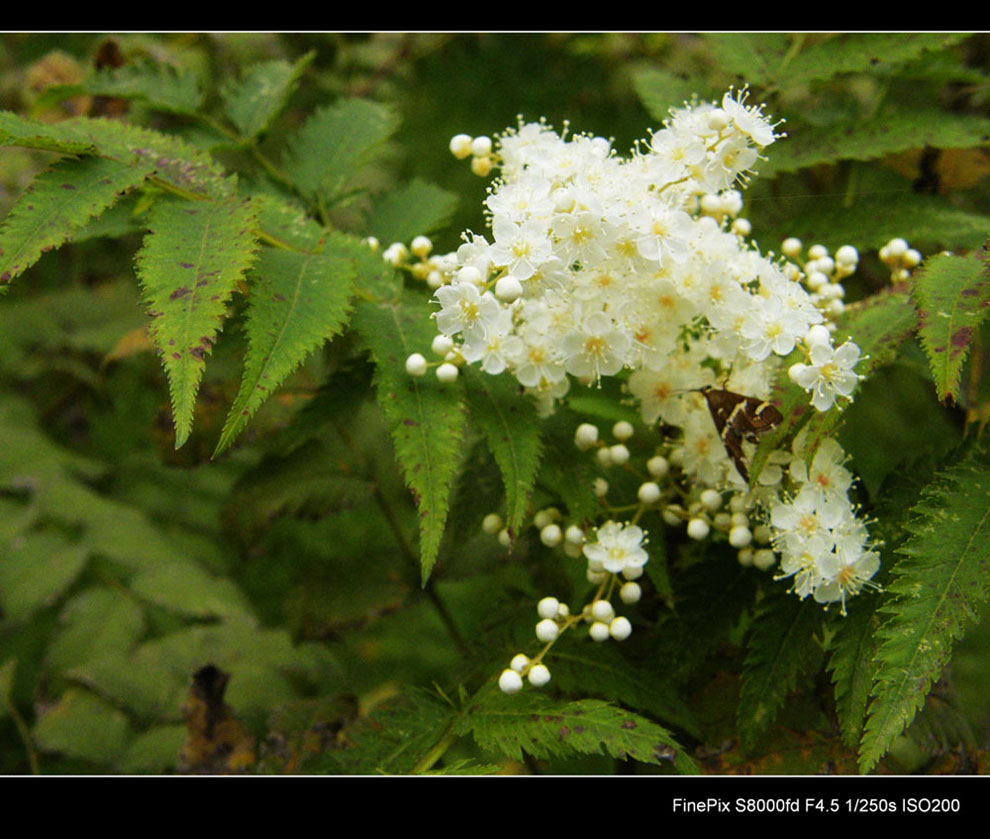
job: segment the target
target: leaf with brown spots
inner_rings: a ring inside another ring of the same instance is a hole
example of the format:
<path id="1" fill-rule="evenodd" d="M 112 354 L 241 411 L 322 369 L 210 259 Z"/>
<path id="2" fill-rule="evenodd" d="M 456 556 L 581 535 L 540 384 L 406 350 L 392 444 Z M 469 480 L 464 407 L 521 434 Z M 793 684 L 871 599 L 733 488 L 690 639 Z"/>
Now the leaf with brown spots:
<path id="1" fill-rule="evenodd" d="M 973 255 L 963 256 L 940 254 L 926 261 L 916 276 L 913 297 L 918 310 L 920 322 L 919 335 L 931 368 L 939 400 L 953 400 L 957 398 L 961 369 L 970 349 L 975 330 L 990 313 L 990 271 L 986 262 Z"/>
<path id="2" fill-rule="evenodd" d="M 113 205 L 121 195 L 139 185 L 151 174 L 153 167 L 149 162 L 133 164 L 95 158 L 73 159 L 62 160 L 38 176 L 12 207 L 0 228 L 0 293 L 4 292 L 12 279 L 36 262 L 44 252 L 60 246 L 91 219 Z"/>
<path id="3" fill-rule="evenodd" d="M 149 335 L 161 355 L 169 381 L 176 432 L 176 448 L 181 447 L 191 432 L 194 408 L 206 358 L 226 316 L 227 302 L 253 260 L 257 243 L 255 233 L 256 209 L 251 201 L 225 200 L 197 202 L 162 201 L 153 207 L 149 216 L 150 231 L 137 258 L 137 268 L 149 312 L 155 312 Z"/>

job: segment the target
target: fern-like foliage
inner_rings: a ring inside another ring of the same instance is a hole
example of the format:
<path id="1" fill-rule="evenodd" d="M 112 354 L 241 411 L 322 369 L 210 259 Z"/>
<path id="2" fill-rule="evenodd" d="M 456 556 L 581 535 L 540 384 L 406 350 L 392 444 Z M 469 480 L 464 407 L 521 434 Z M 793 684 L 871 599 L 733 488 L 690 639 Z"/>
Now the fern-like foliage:
<path id="1" fill-rule="evenodd" d="M 225 315 L 228 300 L 254 258 L 256 210 L 252 202 L 234 200 L 210 202 L 158 202 L 152 210 L 149 219 L 150 231 L 138 256 L 137 265 L 146 303 L 153 321 L 151 335 L 168 374 L 176 433 L 176 449 L 183 445 L 191 432 L 194 406 L 207 355 L 211 350 Z"/>
<path id="2" fill-rule="evenodd" d="M 138 164 L 98 158 L 68 158 L 57 163 L 38 177 L 12 207 L 0 230 L 0 292 L 5 291 L 11 280 L 35 262 L 43 252 L 60 246 L 88 221 L 108 208 L 125 192 L 141 184 L 153 171 L 153 165 L 148 161 Z"/>
<path id="3" fill-rule="evenodd" d="M 985 145 L 990 134 L 990 119 L 968 114 L 952 114 L 938 109 L 892 109 L 867 120 L 858 117 L 848 122 L 831 125 L 820 130 L 803 132 L 801 139 L 791 138 L 774 150 L 773 156 L 761 170 L 761 174 L 767 177 L 840 160 L 872 160 L 889 154 L 926 146 L 934 148 L 967 148 Z"/>
<path id="4" fill-rule="evenodd" d="M 203 94 L 197 73 L 189 71 L 181 71 L 167 64 L 148 61 L 141 61 L 119 67 L 102 69 L 95 72 L 88 78 L 78 84 L 49 86 L 39 97 L 34 106 L 35 114 L 63 100 L 85 94 L 139 101 L 159 111 L 181 115 L 195 115 L 203 105 Z"/>
<path id="5" fill-rule="evenodd" d="M 725 67 L 751 83 L 764 85 L 775 84 L 799 85 L 875 68 L 879 65 L 896 65 L 912 61 L 927 51 L 939 51 L 965 37 L 954 33 L 838 34 L 825 36 L 819 42 L 807 44 L 807 35 L 787 35 L 776 33 L 739 33 L 706 36 L 717 44 L 718 54 Z"/>
<path id="6" fill-rule="evenodd" d="M 542 429 L 534 405 L 518 393 L 512 382 L 505 377 L 493 377 L 469 368 L 466 372 L 466 386 L 465 391 L 473 422 L 480 428 L 503 476 L 506 492 L 507 526 L 511 534 L 518 534 L 526 512 L 528 501 L 534 485 L 542 454 Z"/>
<path id="7" fill-rule="evenodd" d="M 823 622 L 823 609 L 811 599 L 800 600 L 787 592 L 776 591 L 762 600 L 758 608 L 747 645 L 747 655 L 743 671 L 743 679 L 738 710 L 738 725 L 744 744 L 752 746 L 761 732 L 770 724 L 797 683 L 821 658 L 820 634 Z"/>
<path id="8" fill-rule="evenodd" d="M 354 325 L 376 362 L 375 381 L 376 394 L 407 483 L 414 494 L 420 516 L 420 548 L 423 581 L 427 580 L 436 560 L 449 506 L 449 493 L 462 457 L 461 444 L 464 432 L 464 410 L 459 388 L 440 384 L 435 378 L 412 379 L 405 371 L 405 361 L 409 355 L 430 344 L 435 333 L 435 327 L 423 305 L 421 296 L 411 291 L 401 291 L 395 299 L 378 303 L 359 301 L 353 315 Z"/>
<path id="9" fill-rule="evenodd" d="M 850 606 L 847 616 L 840 622 L 830 643 L 830 656 L 828 666 L 834 684 L 836 709 L 843 741 L 849 748 L 854 748 L 860 740 L 868 702 L 873 683 L 874 663 L 878 647 L 876 632 L 880 622 L 877 609 L 881 601 L 879 597 L 859 598 Z"/>
<path id="10" fill-rule="evenodd" d="M 399 127 L 398 115 L 390 107 L 366 100 L 351 99 L 319 109 L 307 120 L 290 140 L 284 164 L 284 170 L 305 195 L 327 207 L 331 207 L 341 200 L 356 170 L 370 160 Z"/>
<path id="11" fill-rule="evenodd" d="M 331 241 L 322 253 L 311 254 L 267 248 L 262 251 L 254 271 L 246 324 L 249 347 L 245 360 L 245 371 L 240 390 L 231 408 L 217 447 L 217 455 L 229 446 L 258 408 L 311 351 L 342 330 L 349 314 L 355 271 L 353 261 L 346 252 L 335 251 Z"/>
<path id="12" fill-rule="evenodd" d="M 990 483 L 988 469 L 990 459 L 984 450 L 974 449 L 962 461 L 941 471 L 924 490 L 907 523 L 910 536 L 898 549 L 899 560 L 891 570 L 892 578 L 887 594 L 890 599 L 881 611 L 885 620 L 879 631 L 880 646 L 867 723 L 861 744 L 860 765 L 862 772 L 871 769 L 915 715 L 948 660 L 953 642 L 962 636 L 967 623 L 976 619 L 990 592 Z"/>
<path id="13" fill-rule="evenodd" d="M 954 256 L 942 254 L 927 260 L 915 278 L 913 297 L 919 312 L 919 338 L 929 360 L 939 400 L 954 399 L 958 396 L 958 387 L 962 366 L 967 356 L 977 329 L 990 312 L 990 270 L 985 262 L 971 256 Z"/>
<path id="14" fill-rule="evenodd" d="M 537 693 L 509 696 L 489 692 L 475 702 L 468 712 L 457 719 L 454 729 L 457 734 L 471 734 L 480 746 L 522 760 L 524 752 L 540 758 L 606 753 L 617 759 L 630 759 L 653 764 L 670 761 L 680 774 L 696 774 L 698 769 L 670 732 L 650 720 L 601 700 L 558 701 Z"/>
<path id="15" fill-rule="evenodd" d="M 247 68 L 239 80 L 228 82 L 221 91 L 227 115 L 238 130 L 242 138 L 249 140 L 260 135 L 268 129 L 274 119 L 284 107 L 302 75 L 316 55 L 311 51 L 292 64 L 283 60 L 274 60 L 253 65 Z"/>

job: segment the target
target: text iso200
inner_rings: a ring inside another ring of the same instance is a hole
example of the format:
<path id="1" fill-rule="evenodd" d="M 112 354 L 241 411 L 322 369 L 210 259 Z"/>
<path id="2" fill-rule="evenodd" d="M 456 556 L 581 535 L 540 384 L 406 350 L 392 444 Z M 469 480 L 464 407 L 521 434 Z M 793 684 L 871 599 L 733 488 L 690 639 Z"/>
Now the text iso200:
<path id="1" fill-rule="evenodd" d="M 903 811 L 907 813 L 956 813 L 960 812 L 960 799 L 903 798 Z"/>

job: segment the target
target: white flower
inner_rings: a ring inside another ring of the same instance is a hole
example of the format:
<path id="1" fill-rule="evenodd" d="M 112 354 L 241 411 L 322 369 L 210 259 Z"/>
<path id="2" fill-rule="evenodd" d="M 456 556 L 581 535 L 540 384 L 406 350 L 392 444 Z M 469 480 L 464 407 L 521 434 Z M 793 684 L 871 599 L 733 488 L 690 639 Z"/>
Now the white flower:
<path id="1" fill-rule="evenodd" d="M 629 524 L 623 525 L 613 521 L 608 521 L 596 530 L 597 541 L 584 544 L 583 552 L 589 562 L 589 568 L 594 571 L 606 571 L 612 573 L 620 573 L 627 568 L 640 568 L 648 561 L 648 554 L 642 546 L 646 534 L 638 526 Z"/>
<path id="2" fill-rule="evenodd" d="M 799 362 L 788 370 L 791 380 L 807 391 L 813 391 L 812 404 L 819 411 L 831 409 L 837 394 L 849 398 L 860 378 L 852 371 L 860 359 L 860 349 L 856 344 L 848 341 L 837 348 L 833 348 L 828 330 L 819 324 L 810 329 L 806 342 L 809 348 L 810 366 Z"/>

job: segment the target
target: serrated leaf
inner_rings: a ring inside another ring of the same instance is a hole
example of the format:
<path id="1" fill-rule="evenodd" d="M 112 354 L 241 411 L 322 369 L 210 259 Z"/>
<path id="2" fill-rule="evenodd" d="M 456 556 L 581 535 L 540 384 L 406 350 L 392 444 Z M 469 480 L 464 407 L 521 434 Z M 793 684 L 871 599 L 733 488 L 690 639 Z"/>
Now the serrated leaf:
<path id="1" fill-rule="evenodd" d="M 600 700 L 556 701 L 536 692 L 509 696 L 489 692 L 476 702 L 455 724 L 455 733 L 471 734 L 481 747 L 522 761 L 524 752 L 541 759 L 559 756 L 606 753 L 617 759 L 631 759 L 653 764 L 670 761 L 681 774 L 696 774 L 697 770 L 693 762 L 669 731 L 646 718 Z"/>
<path id="2" fill-rule="evenodd" d="M 850 244 L 862 251 L 876 250 L 904 231 L 912 231 L 912 244 L 925 243 L 948 248 L 976 247 L 983 242 L 990 227 L 990 216 L 968 211 L 952 206 L 944 198 L 910 192 L 910 185 L 905 182 L 904 190 L 899 190 L 895 198 L 860 195 L 848 206 L 842 201 L 815 196 L 810 200 L 789 204 L 783 198 L 779 203 L 780 226 L 796 238 L 819 240 L 826 231 L 830 241 L 839 244 Z"/>
<path id="3" fill-rule="evenodd" d="M 779 76 L 781 84 L 790 87 L 843 74 L 879 70 L 881 65 L 896 65 L 911 61 L 928 51 L 939 51 L 966 37 L 966 33 L 845 33 L 826 36 L 825 40 L 810 45 L 796 55 L 781 68 Z"/>
<path id="4" fill-rule="evenodd" d="M 627 660 L 608 646 L 583 644 L 563 649 L 554 649 L 548 660 L 552 671 L 554 684 L 565 692 L 603 699 L 641 710 L 662 721 L 683 730 L 699 740 L 703 738 L 698 723 L 690 709 L 660 673 Z"/>
<path id="5" fill-rule="evenodd" d="M 292 64 L 282 60 L 274 60 L 253 65 L 247 68 L 239 80 L 228 83 L 222 90 L 222 96 L 228 116 L 245 139 L 253 138 L 265 131 L 285 105 L 304 71 L 316 55 L 315 51 L 311 51 Z"/>
<path id="6" fill-rule="evenodd" d="M 739 731 L 744 743 L 751 746 L 772 721 L 799 680 L 821 656 L 821 648 L 815 636 L 820 633 L 824 618 L 824 609 L 812 599 L 800 600 L 790 592 L 775 592 L 763 599 L 758 607 L 747 643 L 747 651 L 737 715 Z"/>
<path id="7" fill-rule="evenodd" d="M 962 636 L 966 624 L 975 619 L 990 590 L 990 458 L 981 450 L 973 450 L 964 460 L 939 472 L 922 492 L 907 525 L 910 536 L 896 551 L 900 558 L 891 569 L 891 578 L 882 612 L 887 618 L 879 631 L 880 646 L 868 718 L 861 745 L 860 771 L 870 771 L 917 713 L 931 687 L 948 660 L 953 642 Z"/>
<path id="8" fill-rule="evenodd" d="M 457 195 L 432 184 L 419 180 L 414 180 L 398 188 L 389 190 L 376 202 L 368 222 L 368 231 L 386 245 L 395 242 L 409 243 L 415 236 L 428 234 L 447 225 L 458 203 Z"/>
<path id="9" fill-rule="evenodd" d="M 125 192 L 141 184 L 153 172 L 153 166 L 146 161 L 135 164 L 101 159 L 87 158 L 62 160 L 38 176 L 11 208 L 0 229 L 0 291 L 4 291 L 12 279 L 34 263 L 44 251 L 59 247 L 77 230 L 109 207 Z"/>
<path id="10" fill-rule="evenodd" d="M 253 271 L 245 328 L 249 344 L 241 387 L 228 415 L 214 457 L 227 449 L 263 402 L 276 391 L 282 382 L 314 349 L 341 332 L 349 317 L 355 274 L 353 260 L 345 253 L 336 252 L 331 239 L 323 253 L 311 254 L 264 248 Z"/>
<path id="11" fill-rule="evenodd" d="M 697 94 L 703 100 L 714 96 L 713 92 L 699 88 L 698 80 L 683 78 L 663 69 L 651 67 L 633 72 L 633 83 L 639 97 L 652 116 L 661 122 L 669 117 L 670 108 L 679 108 Z"/>
<path id="12" fill-rule="evenodd" d="M 0 112 L 0 145 L 15 145 L 61 152 L 66 154 L 97 155 L 138 167 L 151 166 L 155 177 L 181 190 L 212 198 L 230 197 L 235 190 L 236 179 L 227 176 L 210 156 L 178 138 L 150 129 L 106 118 L 73 118 L 54 123 L 43 123 L 23 118 L 8 112 Z"/>
<path id="13" fill-rule="evenodd" d="M 974 256 L 955 256 L 940 253 L 926 261 L 914 277 L 913 298 L 918 308 L 919 322 L 919 338 L 929 360 L 939 400 L 956 400 L 962 366 L 968 354 L 976 330 L 990 312 L 990 271 L 987 264 Z"/>
<path id="14" fill-rule="evenodd" d="M 944 148 L 967 148 L 990 143 L 990 120 L 974 115 L 954 113 L 933 109 L 897 110 L 881 113 L 869 121 L 861 118 L 819 129 L 805 127 L 790 134 L 785 142 L 774 145 L 768 161 L 759 166 L 761 176 L 771 178 L 782 173 L 843 160 L 870 160 L 892 153 L 921 147 Z"/>
<path id="15" fill-rule="evenodd" d="M 287 153 L 283 162 L 284 171 L 308 197 L 323 197 L 331 206 L 338 200 L 357 169 L 369 160 L 398 128 L 399 118 L 396 112 L 386 105 L 362 99 L 350 99 L 316 110 L 289 140 Z"/>
<path id="16" fill-rule="evenodd" d="M 428 578 L 436 559 L 449 506 L 449 493 L 462 456 L 461 444 L 464 427 L 464 411 L 458 388 L 440 384 L 435 377 L 413 378 L 405 371 L 405 361 L 409 355 L 429 346 L 437 331 L 421 295 L 405 290 L 397 300 L 379 303 L 359 302 L 354 311 L 354 326 L 371 351 L 376 364 L 374 380 L 377 397 L 407 483 L 414 494 L 420 517 L 420 549 L 423 581 Z"/>
<path id="17" fill-rule="evenodd" d="M 59 124 L 46 124 L 30 120 L 8 111 L 0 111 L 0 146 L 18 146 L 73 155 L 95 154 L 97 150 L 96 144 L 72 137 L 60 130 Z"/>
<path id="18" fill-rule="evenodd" d="M 874 660 L 879 645 L 876 636 L 879 619 L 876 610 L 880 600 L 876 598 L 856 598 L 844 619 L 840 621 L 829 647 L 830 656 L 828 666 L 835 689 L 836 710 L 844 743 L 851 748 L 856 746 L 862 733 L 869 695 L 873 684 Z"/>
<path id="19" fill-rule="evenodd" d="M 514 382 L 505 376 L 492 376 L 468 366 L 464 371 L 466 397 L 473 421 L 481 430 L 501 472 L 506 490 L 507 526 L 513 536 L 518 534 L 524 518 L 542 455 L 542 427 L 533 402 L 520 394 Z"/>
<path id="20" fill-rule="evenodd" d="M 138 100 L 157 110 L 182 115 L 195 115 L 202 106 L 203 97 L 197 74 L 175 68 L 170 65 L 141 61 L 119 67 L 100 70 L 78 84 L 54 85 L 45 89 L 35 103 L 33 112 L 37 113 L 68 99 L 82 95 L 89 95 Z"/>
<path id="21" fill-rule="evenodd" d="M 781 33 L 719 33 L 706 35 L 714 54 L 718 56 L 720 65 L 748 83 L 756 85 L 768 84 L 775 79 L 782 61 L 791 45 L 791 36 Z"/>
<path id="22" fill-rule="evenodd" d="M 211 202 L 162 202 L 153 207 L 149 219 L 150 231 L 137 258 L 137 267 L 147 305 L 152 318 L 151 337 L 162 358 L 169 381 L 176 434 L 176 449 L 185 443 L 191 431 L 194 406 L 207 354 L 211 349 L 226 313 L 226 303 L 255 256 L 255 208 L 251 201 L 233 201 Z"/>

